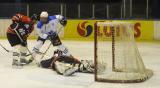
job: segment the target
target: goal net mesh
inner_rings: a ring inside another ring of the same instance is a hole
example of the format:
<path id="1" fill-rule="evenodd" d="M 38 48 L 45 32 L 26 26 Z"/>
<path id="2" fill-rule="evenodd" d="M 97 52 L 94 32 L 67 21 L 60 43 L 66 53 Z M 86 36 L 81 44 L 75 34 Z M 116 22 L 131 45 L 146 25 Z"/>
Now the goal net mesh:
<path id="1" fill-rule="evenodd" d="M 139 52 L 137 46 L 135 42 L 134 35 L 133 24 L 128 22 L 112 21 L 114 22 L 97 22 L 95 26 L 95 50 L 95 80 L 97 81 L 112 82 L 125 83 L 140 82 L 144 81 L 149 78 L 153 75 L 153 72 L 151 70 L 147 69 L 146 69 Z"/>

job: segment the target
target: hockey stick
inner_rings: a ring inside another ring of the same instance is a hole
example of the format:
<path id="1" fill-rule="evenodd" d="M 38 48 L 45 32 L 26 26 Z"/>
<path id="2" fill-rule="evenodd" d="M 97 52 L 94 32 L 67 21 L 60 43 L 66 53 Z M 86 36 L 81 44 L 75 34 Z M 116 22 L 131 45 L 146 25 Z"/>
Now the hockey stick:
<path id="1" fill-rule="evenodd" d="M 52 43 L 51 41 L 48 47 L 45 51 L 40 59 L 40 60 L 44 58 L 42 57 L 44 57 L 46 53 L 49 49 Z M 63 27 L 62 25 L 59 29 L 58 33 L 57 31 L 57 37 L 58 35 L 62 29 Z"/>
<path id="2" fill-rule="evenodd" d="M 43 58 L 49 49 L 52 44 L 51 42 L 48 47 L 45 51 L 40 59 L 40 60 L 43 59 Z"/>
<path id="3" fill-rule="evenodd" d="M 9 53 L 13 53 L 13 51 L 6 49 L 1 43 L 0 45 L 5 51 Z M 32 54 L 28 54 L 25 56 L 30 56 Z M 39 52 L 40 54 L 44 54 L 45 53 Z"/>
<path id="4" fill-rule="evenodd" d="M 41 52 L 37 52 L 38 54 L 43 55 L 45 53 Z M 30 53 L 32 54 L 28 54 L 25 56 L 29 56 L 34 53 Z"/>
<path id="5" fill-rule="evenodd" d="M 7 49 L 1 44 L 0 45 L 4 50 L 8 52 L 13 52 Z"/>

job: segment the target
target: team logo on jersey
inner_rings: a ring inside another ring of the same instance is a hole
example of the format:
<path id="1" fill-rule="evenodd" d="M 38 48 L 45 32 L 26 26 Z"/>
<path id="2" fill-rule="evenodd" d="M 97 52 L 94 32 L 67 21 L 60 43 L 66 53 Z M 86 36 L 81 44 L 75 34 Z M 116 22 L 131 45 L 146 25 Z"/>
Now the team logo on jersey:
<path id="1" fill-rule="evenodd" d="M 27 30 L 29 28 L 29 24 L 26 24 L 24 25 Z"/>
<path id="2" fill-rule="evenodd" d="M 85 25 L 89 22 L 85 21 L 83 22 L 78 24 L 77 28 L 77 32 L 78 32 L 80 36 L 86 37 L 90 36 L 93 30 L 93 27 L 90 25 Z"/>

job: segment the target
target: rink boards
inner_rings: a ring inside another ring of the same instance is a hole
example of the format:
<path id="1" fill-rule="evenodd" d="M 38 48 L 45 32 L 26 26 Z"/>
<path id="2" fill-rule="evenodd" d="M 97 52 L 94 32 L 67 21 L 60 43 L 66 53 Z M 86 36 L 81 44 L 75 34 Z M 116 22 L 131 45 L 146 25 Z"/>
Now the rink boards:
<path id="1" fill-rule="evenodd" d="M 60 32 L 60 36 L 62 39 L 71 40 L 93 40 L 94 36 L 94 31 L 96 24 L 96 22 L 105 22 L 113 21 L 113 20 L 82 20 L 73 20 L 69 19 L 67 25 L 64 30 Z M 118 21 L 129 22 L 133 23 L 134 27 L 135 38 L 138 40 L 152 40 L 157 39 L 155 40 L 160 40 L 160 33 L 159 35 L 160 30 L 158 29 L 160 26 L 160 21 L 141 20 L 114 20 L 114 21 Z M 11 20 L 9 19 L 0 19 L 0 23 L 1 27 L 0 32 L 0 37 L 2 38 L 6 38 L 6 31 L 11 22 Z M 108 38 L 106 37 L 111 37 L 110 32 L 111 31 L 105 31 L 106 29 L 105 27 L 100 29 L 102 30 L 100 31 L 101 35 L 98 37 Z M 38 36 L 37 35 L 35 31 L 31 34 L 30 38 L 34 38 Z M 36 24 L 35 27 L 36 29 Z"/>

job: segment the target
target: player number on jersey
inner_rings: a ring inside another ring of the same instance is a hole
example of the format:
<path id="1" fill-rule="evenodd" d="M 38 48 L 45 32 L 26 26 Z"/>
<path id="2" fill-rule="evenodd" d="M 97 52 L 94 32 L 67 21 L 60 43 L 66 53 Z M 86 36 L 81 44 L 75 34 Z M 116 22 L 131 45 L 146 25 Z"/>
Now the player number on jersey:
<path id="1" fill-rule="evenodd" d="M 19 33 L 22 35 L 25 35 L 25 30 L 21 29 L 19 29 Z"/>

